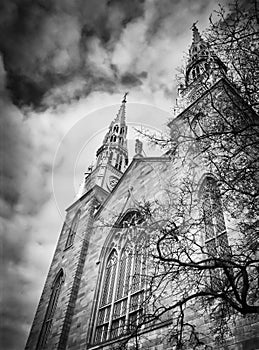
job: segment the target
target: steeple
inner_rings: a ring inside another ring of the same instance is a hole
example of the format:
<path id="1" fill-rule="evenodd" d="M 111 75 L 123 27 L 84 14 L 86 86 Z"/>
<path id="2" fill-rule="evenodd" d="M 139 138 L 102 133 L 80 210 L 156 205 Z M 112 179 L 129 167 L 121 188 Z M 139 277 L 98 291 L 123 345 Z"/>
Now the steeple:
<path id="1" fill-rule="evenodd" d="M 128 163 L 127 137 L 127 128 L 125 120 L 126 116 L 126 97 L 128 93 L 125 93 L 121 105 L 117 114 L 114 120 L 110 123 L 109 129 L 104 138 L 102 146 L 97 150 L 97 166 L 102 163 L 106 162 L 110 164 L 120 171 L 123 172 Z"/>
<path id="2" fill-rule="evenodd" d="M 185 71 L 184 82 L 181 83 L 178 90 L 178 97 L 175 109 L 176 115 L 180 112 L 196 99 L 198 98 L 201 93 L 218 80 L 221 76 L 226 74 L 227 69 L 224 64 L 211 49 L 206 41 L 202 37 L 196 25 L 197 22 L 192 25 L 192 42 L 190 48 Z"/>
<path id="3" fill-rule="evenodd" d="M 128 164 L 127 134 L 126 115 L 126 99 L 128 92 L 124 94 L 121 105 L 104 138 L 101 146 L 97 151 L 96 155 L 97 159 L 96 164 L 92 167 L 87 169 L 90 170 L 85 173 L 85 178 L 77 196 L 78 198 L 84 194 L 88 190 L 95 185 L 98 185 L 108 192 L 112 191 L 112 190 L 125 170 Z"/>
<path id="4" fill-rule="evenodd" d="M 204 41 L 200 34 L 195 22 L 191 28 L 193 33 L 191 46 L 189 50 L 189 56 L 186 68 L 185 81 L 186 86 L 188 86 L 195 82 L 199 79 L 211 77 L 213 74 L 215 78 L 216 70 L 222 74 L 226 74 L 226 67 L 223 63 L 210 48 L 207 42 Z"/>
<path id="5" fill-rule="evenodd" d="M 194 23 L 191 28 L 193 33 L 191 46 L 189 50 L 189 56 L 186 68 L 186 72 L 185 81 L 186 85 L 189 85 L 194 81 L 199 78 L 204 71 L 208 68 L 206 64 L 204 64 L 208 61 L 209 55 L 209 51 L 207 43 L 203 40 L 200 34 L 196 25 L 196 23 Z"/>

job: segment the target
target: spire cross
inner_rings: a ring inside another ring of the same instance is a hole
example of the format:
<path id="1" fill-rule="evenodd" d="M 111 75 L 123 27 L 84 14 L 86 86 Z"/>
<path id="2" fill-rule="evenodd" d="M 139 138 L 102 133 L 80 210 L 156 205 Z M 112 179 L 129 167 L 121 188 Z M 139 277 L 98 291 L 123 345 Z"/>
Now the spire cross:
<path id="1" fill-rule="evenodd" d="M 129 92 L 126 92 L 124 95 L 122 102 L 125 103 L 126 103 L 126 98 Z"/>

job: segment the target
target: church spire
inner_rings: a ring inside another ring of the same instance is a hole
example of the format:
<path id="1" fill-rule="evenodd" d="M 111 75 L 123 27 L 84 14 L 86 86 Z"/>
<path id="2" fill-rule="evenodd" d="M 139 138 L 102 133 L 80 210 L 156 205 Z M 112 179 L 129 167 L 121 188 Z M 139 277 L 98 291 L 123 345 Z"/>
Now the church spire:
<path id="1" fill-rule="evenodd" d="M 98 149 L 97 153 L 98 161 L 99 159 L 99 155 L 103 150 L 103 149 L 108 147 L 109 148 L 109 152 L 111 155 L 111 149 L 114 149 L 122 151 L 124 150 L 127 154 L 127 139 L 126 112 L 126 97 L 128 93 L 129 92 L 125 92 L 121 105 L 115 118 L 111 123 L 108 131 L 105 136 L 103 141 L 103 145 Z M 122 169 L 120 166 L 119 168 L 120 172 Z"/>
<path id="2" fill-rule="evenodd" d="M 220 73 L 226 73 L 226 67 L 223 63 L 215 54 L 209 47 L 208 43 L 203 39 L 196 25 L 198 23 L 196 22 L 191 26 L 192 32 L 192 43 L 189 50 L 189 56 L 186 68 L 185 81 L 185 85 L 189 86 L 198 81 L 201 80 L 202 77 L 211 75 L 211 72 L 217 70 L 222 72 Z"/>
<path id="3" fill-rule="evenodd" d="M 203 71 L 206 69 L 204 64 L 207 59 L 209 54 L 208 50 L 208 46 L 207 44 L 202 38 L 196 25 L 197 21 L 191 26 L 192 32 L 192 42 L 191 46 L 189 50 L 189 56 L 187 65 L 186 70 L 186 85 L 189 85 L 198 78 L 199 78 Z"/>
<path id="4" fill-rule="evenodd" d="M 227 69 L 224 64 L 211 49 L 206 41 L 202 37 L 195 23 L 191 26 L 192 34 L 192 42 L 189 51 L 185 72 L 184 79 L 181 83 L 178 89 L 178 96 L 174 110 L 175 114 L 178 114 L 186 108 L 205 91 L 221 77 L 226 75 Z"/>
<path id="5" fill-rule="evenodd" d="M 115 118 L 110 124 L 109 129 L 104 138 L 102 146 L 97 150 L 97 158 L 96 169 L 100 169 L 99 174 L 99 179 L 98 184 L 107 190 L 111 191 L 126 168 L 128 164 L 127 134 L 126 115 L 126 98 L 129 92 L 125 92 L 121 105 Z"/>
<path id="6" fill-rule="evenodd" d="M 78 198 L 89 189 L 95 185 L 98 185 L 108 192 L 111 192 L 114 187 L 125 170 L 128 164 L 127 134 L 126 115 L 126 98 L 129 93 L 125 93 L 122 100 L 121 105 L 105 136 L 102 144 L 97 151 L 96 155 L 97 159 L 95 166 L 91 166 L 85 174 L 85 179 L 79 191 Z"/>

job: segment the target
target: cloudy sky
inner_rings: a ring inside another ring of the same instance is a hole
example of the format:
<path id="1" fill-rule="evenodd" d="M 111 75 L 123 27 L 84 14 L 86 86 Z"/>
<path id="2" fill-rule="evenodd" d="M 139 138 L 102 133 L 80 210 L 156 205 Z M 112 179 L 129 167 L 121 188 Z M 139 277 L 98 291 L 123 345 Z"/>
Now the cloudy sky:
<path id="1" fill-rule="evenodd" d="M 0 340 L 1 349 L 16 350 L 23 348 L 27 337 L 63 220 L 65 207 L 72 202 L 84 171 L 94 159 L 95 152 L 101 141 L 106 128 L 115 116 L 124 92 L 129 91 L 127 110 L 127 119 L 131 127 L 135 126 L 162 130 L 170 116 L 175 98 L 176 84 L 174 79 L 176 68 L 182 64 L 182 58 L 191 42 L 191 24 L 197 20 L 201 32 L 209 25 L 208 19 L 215 5 L 214 0 L 56 0 L 2 0 L 0 6 L 0 104 L 1 142 L 0 155 L 1 163 L 0 200 L 1 222 L 1 278 L 1 322 L 2 332 Z M 130 143 L 132 149 L 134 133 L 131 128 Z M 158 151 L 145 149 L 147 155 Z"/>

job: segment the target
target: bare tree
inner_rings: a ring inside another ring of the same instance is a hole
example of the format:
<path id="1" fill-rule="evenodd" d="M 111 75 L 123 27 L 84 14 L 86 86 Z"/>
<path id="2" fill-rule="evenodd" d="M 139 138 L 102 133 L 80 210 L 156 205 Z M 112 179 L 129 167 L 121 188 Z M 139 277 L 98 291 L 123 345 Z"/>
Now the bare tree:
<path id="1" fill-rule="evenodd" d="M 201 80 L 205 88 L 202 103 L 192 105 L 170 125 L 173 131 L 169 137 L 159 137 L 142 132 L 152 142 L 168 148 L 168 154 L 172 159 L 171 180 L 166 184 L 167 200 L 151 203 L 139 203 L 139 209 L 145 217 L 145 229 L 148 233 L 149 261 L 147 269 L 147 288 L 143 315 L 136 326 L 134 335 L 142 333 L 143 329 L 159 324 L 165 324 L 168 328 L 167 336 L 177 349 L 194 348 L 213 343 L 213 332 L 219 343 L 224 341 L 228 332 L 234 332 L 235 324 L 242 317 L 258 317 L 259 311 L 258 300 L 259 296 L 258 215 L 258 172 L 259 150 L 258 117 L 255 112 L 258 108 L 258 28 L 257 10 L 255 1 L 246 9 L 237 1 L 230 6 L 230 14 L 221 7 L 216 13 L 219 19 L 215 23 L 211 18 L 211 26 L 207 33 L 207 39 L 214 52 L 229 64 L 229 79 L 225 77 L 213 86 L 207 85 L 207 80 Z M 208 174 L 201 184 L 201 173 Z"/>
<path id="2" fill-rule="evenodd" d="M 259 72 L 258 68 L 259 50 L 259 12 L 257 0 L 251 0 L 245 1 L 235 0 L 230 4 L 228 10 L 221 6 L 213 13 L 217 16 L 210 17 L 210 27 L 206 35 L 208 41 L 210 46 L 227 65 L 229 70 L 229 77 L 238 87 L 243 98 L 258 112 L 258 86 Z"/>

